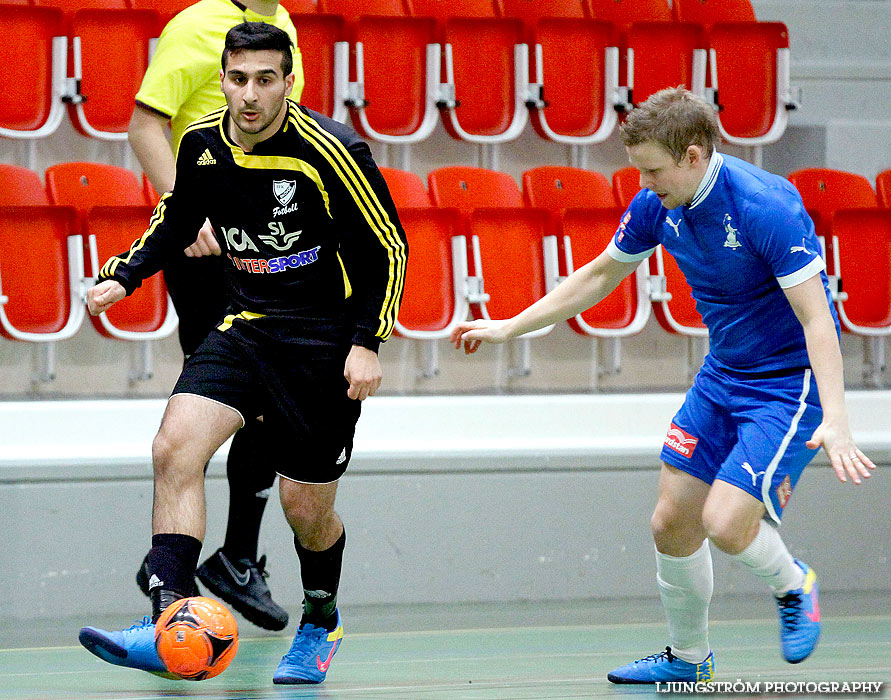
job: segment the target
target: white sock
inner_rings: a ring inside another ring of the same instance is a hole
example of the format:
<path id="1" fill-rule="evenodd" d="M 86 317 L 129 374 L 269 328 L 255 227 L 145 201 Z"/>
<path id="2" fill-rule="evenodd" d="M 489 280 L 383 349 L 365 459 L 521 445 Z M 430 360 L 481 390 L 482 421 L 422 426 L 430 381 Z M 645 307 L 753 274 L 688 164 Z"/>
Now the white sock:
<path id="1" fill-rule="evenodd" d="M 696 664 L 701 663 L 710 653 L 708 638 L 708 609 L 713 590 L 713 570 L 709 544 L 707 539 L 695 553 L 687 557 L 674 557 L 656 551 L 657 565 L 657 583 L 668 623 L 670 644 L 673 654 L 684 661 Z"/>
<path id="2" fill-rule="evenodd" d="M 731 559 L 742 563 L 759 578 L 769 585 L 777 596 L 782 596 L 790 590 L 803 587 L 806 575 L 796 564 L 775 527 L 762 519 L 757 535 L 749 546 L 738 555 L 731 555 Z"/>

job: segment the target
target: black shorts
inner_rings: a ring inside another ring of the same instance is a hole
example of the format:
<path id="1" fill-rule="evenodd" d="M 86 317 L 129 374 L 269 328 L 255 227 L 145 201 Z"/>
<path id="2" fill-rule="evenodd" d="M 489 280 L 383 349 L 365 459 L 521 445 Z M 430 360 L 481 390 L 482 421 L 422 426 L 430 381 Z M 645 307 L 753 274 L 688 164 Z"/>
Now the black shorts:
<path id="1" fill-rule="evenodd" d="M 179 319 L 178 332 L 181 347 L 185 356 L 192 354 L 209 333 L 222 319 L 229 303 L 229 297 L 225 282 L 224 272 L 227 261 L 224 256 L 206 256 L 191 258 L 181 254 L 170 260 L 163 270 L 165 282 Z"/>
<path id="2" fill-rule="evenodd" d="M 267 444 L 258 447 L 266 457 L 274 462 L 275 471 L 288 479 L 308 483 L 328 483 L 338 480 L 346 470 L 351 456 L 355 427 L 361 411 L 361 402 L 347 397 L 348 383 L 343 375 L 344 365 L 350 346 L 301 345 L 292 343 L 259 343 L 246 339 L 234 326 L 224 332 L 213 330 L 186 362 L 172 394 L 193 394 L 208 398 L 233 408 L 246 420 L 263 415 Z"/>

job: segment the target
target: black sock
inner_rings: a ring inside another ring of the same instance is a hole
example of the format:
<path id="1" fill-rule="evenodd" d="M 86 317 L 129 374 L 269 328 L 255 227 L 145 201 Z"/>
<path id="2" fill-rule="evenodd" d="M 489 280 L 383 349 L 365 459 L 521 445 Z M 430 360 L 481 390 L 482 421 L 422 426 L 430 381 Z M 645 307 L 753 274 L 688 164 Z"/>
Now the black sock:
<path id="1" fill-rule="evenodd" d="M 152 536 L 152 546 L 147 556 L 150 596 L 152 603 L 152 617 L 155 621 L 162 611 L 177 599 L 194 595 L 195 591 L 194 575 L 198 562 L 202 545 L 201 541 L 189 535 L 174 533 L 165 533 Z"/>
<path id="2" fill-rule="evenodd" d="M 329 549 L 319 552 L 307 550 L 301 546 L 295 535 L 294 541 L 301 567 L 301 577 L 304 590 L 304 609 L 301 625 L 308 623 L 331 630 L 336 627 L 336 616 L 337 594 L 342 565 L 342 559 L 346 538 L 345 531 Z"/>
<path id="3" fill-rule="evenodd" d="M 255 420 L 247 423 L 243 428 L 236 432 L 231 444 L 227 462 L 227 475 L 229 486 L 229 507 L 227 527 L 223 550 L 229 560 L 249 559 L 255 563 L 258 558 L 258 541 L 261 522 L 269 496 L 269 491 L 275 480 L 276 474 L 274 470 L 262 456 L 260 449 L 263 443 L 263 424 Z"/>

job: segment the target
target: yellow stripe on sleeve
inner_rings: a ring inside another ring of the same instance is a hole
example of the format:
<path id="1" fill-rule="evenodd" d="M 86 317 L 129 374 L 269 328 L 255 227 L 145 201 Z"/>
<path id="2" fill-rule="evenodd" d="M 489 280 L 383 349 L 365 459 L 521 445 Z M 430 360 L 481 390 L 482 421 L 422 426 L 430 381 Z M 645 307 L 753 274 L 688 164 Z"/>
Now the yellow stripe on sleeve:
<path id="1" fill-rule="evenodd" d="M 343 144 L 311 118 L 293 105 L 290 112 L 291 120 L 305 138 L 326 158 L 353 198 L 367 222 L 387 252 L 389 261 L 389 280 L 380 315 L 380 325 L 375 335 L 385 341 L 394 327 L 403 288 L 406 258 L 405 246 L 399 236 L 396 228 L 361 169 Z"/>

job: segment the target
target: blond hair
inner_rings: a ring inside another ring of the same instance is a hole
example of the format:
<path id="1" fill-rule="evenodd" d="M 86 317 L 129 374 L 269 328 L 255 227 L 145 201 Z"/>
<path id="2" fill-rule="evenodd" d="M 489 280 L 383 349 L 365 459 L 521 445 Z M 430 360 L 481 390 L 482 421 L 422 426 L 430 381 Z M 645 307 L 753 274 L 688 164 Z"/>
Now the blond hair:
<path id="1" fill-rule="evenodd" d="M 653 94 L 644 102 L 630 112 L 620 128 L 621 137 L 625 146 L 633 146 L 649 141 L 655 141 L 664 147 L 679 161 L 683 158 L 690 144 L 702 147 L 705 158 L 709 158 L 721 137 L 714 108 L 702 98 L 680 86 L 664 89 Z"/>

